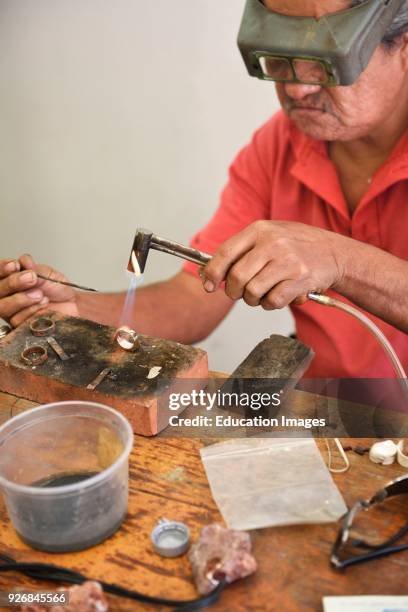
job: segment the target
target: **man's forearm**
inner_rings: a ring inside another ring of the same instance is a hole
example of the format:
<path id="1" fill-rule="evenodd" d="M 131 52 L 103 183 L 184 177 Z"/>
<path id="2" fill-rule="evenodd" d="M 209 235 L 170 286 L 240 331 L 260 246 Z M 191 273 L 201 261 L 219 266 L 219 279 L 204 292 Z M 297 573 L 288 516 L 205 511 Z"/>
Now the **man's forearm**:
<path id="1" fill-rule="evenodd" d="M 144 287 L 136 289 L 135 293 L 126 300 L 126 293 L 106 294 L 78 294 L 78 306 L 80 316 L 111 326 L 129 325 L 140 333 L 178 341 L 188 344 L 202 340 L 215 328 L 229 310 L 232 302 L 221 292 L 211 295 L 205 293 L 199 280 L 182 272 L 171 279 Z"/>
<path id="2" fill-rule="evenodd" d="M 349 299 L 357 305 L 403 331 L 408 334 L 408 262 L 375 247 L 349 238 L 344 238 L 344 242 L 340 249 L 339 261 L 342 260 L 343 275 L 340 281 L 333 288 L 339 293 Z"/>

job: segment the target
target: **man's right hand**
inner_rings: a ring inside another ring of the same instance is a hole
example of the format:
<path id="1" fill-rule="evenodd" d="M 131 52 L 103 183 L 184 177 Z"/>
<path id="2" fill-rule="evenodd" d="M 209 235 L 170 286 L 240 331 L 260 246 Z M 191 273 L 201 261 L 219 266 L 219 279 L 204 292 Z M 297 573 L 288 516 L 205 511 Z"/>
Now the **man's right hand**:
<path id="1" fill-rule="evenodd" d="M 36 264 L 30 255 L 23 255 L 17 260 L 0 260 L 0 317 L 7 321 L 15 328 L 31 316 L 42 309 L 49 309 L 73 316 L 78 316 L 78 310 L 76 296 L 76 292 L 71 288 L 38 278 L 37 273 L 56 280 L 68 280 L 60 273 L 48 266 Z"/>

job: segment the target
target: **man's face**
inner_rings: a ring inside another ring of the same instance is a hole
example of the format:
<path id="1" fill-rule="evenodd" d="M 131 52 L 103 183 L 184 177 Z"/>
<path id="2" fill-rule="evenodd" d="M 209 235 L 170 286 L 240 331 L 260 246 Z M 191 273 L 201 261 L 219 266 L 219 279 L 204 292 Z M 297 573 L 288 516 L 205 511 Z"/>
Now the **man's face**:
<path id="1" fill-rule="evenodd" d="M 324 88 L 317 85 L 307 85 L 291 83 L 276 83 L 276 89 L 282 107 L 287 115 L 294 121 L 298 128 L 313 138 L 330 141 L 335 140 L 350 140 L 367 136 L 383 124 L 393 111 L 396 102 L 400 97 L 403 89 L 408 87 L 404 57 L 404 49 L 402 45 L 392 50 L 387 50 L 381 44 L 376 50 L 367 68 L 353 85 Z M 264 0 L 265 6 L 275 12 L 292 16 L 311 16 L 318 17 L 350 7 L 350 0 Z"/>

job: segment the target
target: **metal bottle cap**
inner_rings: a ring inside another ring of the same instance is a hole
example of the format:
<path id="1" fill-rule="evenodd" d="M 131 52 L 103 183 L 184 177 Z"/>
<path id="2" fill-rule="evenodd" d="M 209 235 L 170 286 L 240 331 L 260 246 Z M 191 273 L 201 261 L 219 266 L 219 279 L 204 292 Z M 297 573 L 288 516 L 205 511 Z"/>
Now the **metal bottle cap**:
<path id="1" fill-rule="evenodd" d="M 161 519 L 151 533 L 151 538 L 155 551 L 163 557 L 177 557 L 185 553 L 189 547 L 190 541 L 189 528 L 183 523 L 174 521 L 170 521 L 166 519 Z"/>

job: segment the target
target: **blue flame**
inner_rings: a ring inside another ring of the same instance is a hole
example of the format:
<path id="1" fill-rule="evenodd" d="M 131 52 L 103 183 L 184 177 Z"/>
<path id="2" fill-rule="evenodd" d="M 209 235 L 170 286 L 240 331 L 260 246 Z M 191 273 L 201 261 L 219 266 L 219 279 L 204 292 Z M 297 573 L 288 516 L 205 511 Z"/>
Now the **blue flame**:
<path id="1" fill-rule="evenodd" d="M 121 318 L 120 325 L 126 325 L 134 329 L 135 313 L 136 289 L 142 284 L 144 279 L 144 275 L 138 276 L 132 273 L 126 273 L 129 278 L 129 286 L 125 300 Z"/>

